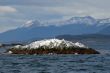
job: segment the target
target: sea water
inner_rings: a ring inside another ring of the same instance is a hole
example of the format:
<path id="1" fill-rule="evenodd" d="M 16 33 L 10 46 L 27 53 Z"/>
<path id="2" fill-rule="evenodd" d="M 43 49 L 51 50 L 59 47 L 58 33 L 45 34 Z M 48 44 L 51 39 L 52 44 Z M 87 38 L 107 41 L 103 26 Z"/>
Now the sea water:
<path id="1" fill-rule="evenodd" d="M 0 57 L 0 73 L 110 73 L 110 42 L 106 41 L 108 42 L 85 42 L 85 44 L 93 48 L 94 48 L 100 52 L 101 52 L 101 54 L 93 55 L 74 55 L 70 54 L 66 55 L 62 54 L 63 55 L 17 55 L 5 54 L 1 54 Z M 0 49 L 0 52 L 4 52 L 4 49 Z"/>

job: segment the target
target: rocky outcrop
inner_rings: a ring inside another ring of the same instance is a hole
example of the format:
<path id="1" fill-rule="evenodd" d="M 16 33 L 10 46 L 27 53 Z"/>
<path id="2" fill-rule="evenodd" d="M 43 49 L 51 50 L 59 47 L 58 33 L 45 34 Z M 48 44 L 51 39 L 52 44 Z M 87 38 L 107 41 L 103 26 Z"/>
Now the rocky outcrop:
<path id="1" fill-rule="evenodd" d="M 56 48 L 48 49 L 40 49 L 42 48 L 36 49 L 18 49 L 12 48 L 6 51 L 9 53 L 14 54 L 99 54 L 99 52 L 91 48 L 88 49 L 84 48 L 69 48 L 71 49 L 67 48 L 69 49 L 63 49 L 65 48 L 61 49 L 54 49 Z"/>
<path id="2" fill-rule="evenodd" d="M 48 39 L 50 40 L 46 40 L 36 41 L 24 46 L 18 45 L 11 48 L 7 50 L 8 53 L 13 54 L 99 54 L 99 52 L 91 48 L 86 47 L 86 46 L 81 43 L 78 42 L 74 43 L 69 41 L 56 39 Z"/>

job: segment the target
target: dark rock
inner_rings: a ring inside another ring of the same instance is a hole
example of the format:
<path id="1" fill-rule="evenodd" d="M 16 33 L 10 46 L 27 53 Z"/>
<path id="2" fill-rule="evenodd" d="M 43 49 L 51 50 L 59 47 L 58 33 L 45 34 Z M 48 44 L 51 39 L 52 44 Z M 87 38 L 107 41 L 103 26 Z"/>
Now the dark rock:
<path id="1" fill-rule="evenodd" d="M 55 49 L 57 48 L 45 49 L 40 48 L 36 49 L 26 49 L 28 48 L 22 49 L 18 49 L 12 48 L 7 50 L 7 52 L 11 53 L 12 54 L 101 54 L 99 52 L 91 48 L 79 48 L 81 47 L 74 48 L 76 47 L 72 48 L 74 47 L 68 47 L 70 48 L 57 49 L 59 48 Z"/>

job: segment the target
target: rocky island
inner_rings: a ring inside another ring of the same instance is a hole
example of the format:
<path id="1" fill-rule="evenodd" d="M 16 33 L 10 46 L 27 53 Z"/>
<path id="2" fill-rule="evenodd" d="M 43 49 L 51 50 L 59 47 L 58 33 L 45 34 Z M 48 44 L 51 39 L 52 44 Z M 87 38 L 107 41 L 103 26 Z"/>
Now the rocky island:
<path id="1" fill-rule="evenodd" d="M 7 50 L 7 53 L 14 54 L 99 54 L 99 52 L 91 48 L 89 48 L 83 44 L 78 42 L 74 43 L 69 41 L 67 41 L 63 39 L 62 40 L 56 39 L 44 39 L 46 40 L 36 41 L 31 43 L 27 45 L 22 46 L 24 45 L 17 45 Z"/>

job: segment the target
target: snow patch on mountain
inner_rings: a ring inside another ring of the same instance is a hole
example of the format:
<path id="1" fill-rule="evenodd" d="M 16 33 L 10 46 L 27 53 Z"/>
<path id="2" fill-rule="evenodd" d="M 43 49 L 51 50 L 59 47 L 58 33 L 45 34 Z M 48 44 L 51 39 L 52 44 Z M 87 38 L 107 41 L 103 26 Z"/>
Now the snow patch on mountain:
<path id="1" fill-rule="evenodd" d="M 99 24 L 105 25 L 103 24 L 109 24 L 110 26 L 110 18 L 106 18 L 108 19 L 99 19 Z"/>
<path id="2" fill-rule="evenodd" d="M 34 27 L 45 26 L 38 20 L 28 20 L 25 24 L 24 23 L 22 27 Z"/>
<path id="3" fill-rule="evenodd" d="M 77 24 L 83 24 L 92 25 L 97 23 L 97 20 L 90 16 L 87 16 L 83 17 L 73 17 L 69 20 L 68 21 L 70 25 L 70 23 Z"/>

